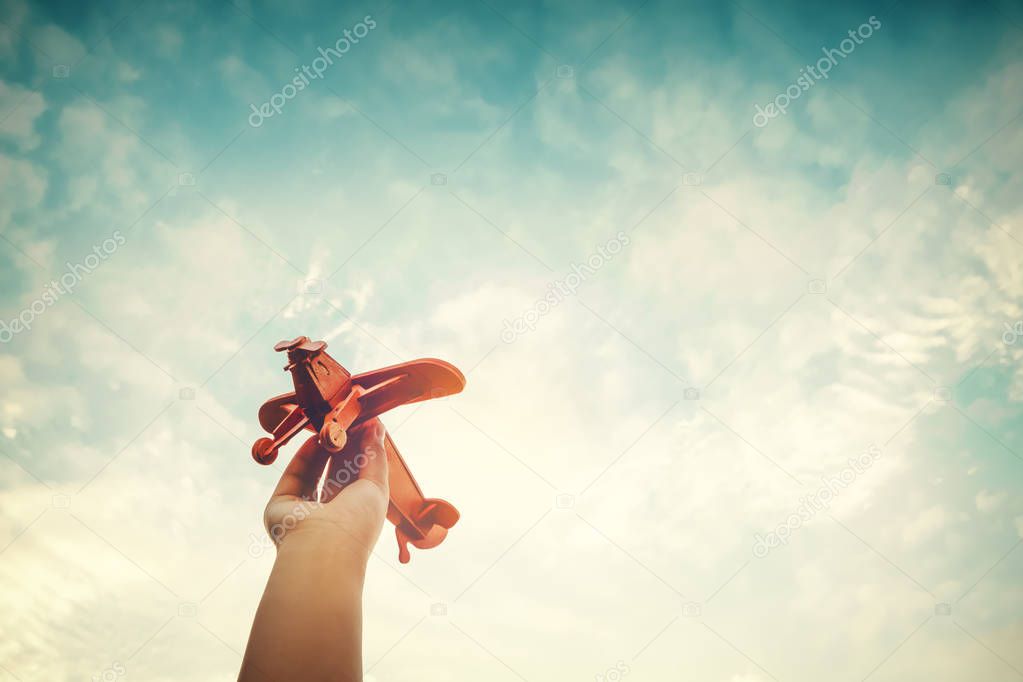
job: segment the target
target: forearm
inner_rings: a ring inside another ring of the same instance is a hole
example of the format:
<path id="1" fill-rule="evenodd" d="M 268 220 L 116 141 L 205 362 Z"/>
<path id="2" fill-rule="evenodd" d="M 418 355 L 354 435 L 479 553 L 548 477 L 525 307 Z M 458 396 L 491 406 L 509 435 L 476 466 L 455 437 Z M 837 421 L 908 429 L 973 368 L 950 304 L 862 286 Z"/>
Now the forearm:
<path id="1" fill-rule="evenodd" d="M 254 621 L 239 678 L 243 682 L 281 681 L 295 679 L 296 671 L 301 671 L 300 678 L 311 682 L 328 681 L 356 682 L 362 679 L 361 642 L 361 603 L 366 564 L 363 552 L 347 547 L 333 538 L 314 533 L 292 533 L 281 545 Z"/>

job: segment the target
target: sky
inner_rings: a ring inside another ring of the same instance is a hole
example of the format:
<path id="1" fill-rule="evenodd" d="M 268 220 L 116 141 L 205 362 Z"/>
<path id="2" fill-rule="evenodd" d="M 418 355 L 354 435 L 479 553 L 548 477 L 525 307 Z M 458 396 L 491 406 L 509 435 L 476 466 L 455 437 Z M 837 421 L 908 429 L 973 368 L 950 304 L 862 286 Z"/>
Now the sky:
<path id="1" fill-rule="evenodd" d="M 355 373 L 426 356 L 452 361 L 468 378 L 463 394 L 395 410 L 383 418 L 427 495 L 451 500 L 463 515 L 444 543 L 400 565 L 389 525 L 370 559 L 365 598 L 365 680 L 709 680 L 725 682 L 1023 679 L 1023 173 L 1023 9 L 1003 0 L 981 3 L 597 2 L 190 2 L 0 3 L 0 680 L 233 680 L 273 557 L 260 515 L 290 450 L 271 468 L 251 460 L 259 404 L 291 386 L 272 344 L 301 335 L 328 341 L 330 353 Z"/>

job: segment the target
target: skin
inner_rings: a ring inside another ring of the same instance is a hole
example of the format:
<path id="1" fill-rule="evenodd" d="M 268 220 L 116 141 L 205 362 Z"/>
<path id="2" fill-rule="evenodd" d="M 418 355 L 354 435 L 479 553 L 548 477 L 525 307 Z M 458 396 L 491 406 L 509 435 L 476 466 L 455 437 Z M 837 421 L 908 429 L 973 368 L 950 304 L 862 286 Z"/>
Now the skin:
<path id="1" fill-rule="evenodd" d="M 361 682 L 362 596 L 367 563 L 381 531 L 388 504 L 388 474 L 384 443 L 385 428 L 375 419 L 350 432 L 346 448 L 333 457 L 320 447 L 315 436 L 304 443 L 290 462 L 267 505 L 264 516 L 265 527 L 278 544 L 276 560 L 255 617 L 239 676 L 241 682 L 272 682 L 296 679 L 306 681 Z M 321 491 L 318 484 L 325 470 L 327 477 Z"/>

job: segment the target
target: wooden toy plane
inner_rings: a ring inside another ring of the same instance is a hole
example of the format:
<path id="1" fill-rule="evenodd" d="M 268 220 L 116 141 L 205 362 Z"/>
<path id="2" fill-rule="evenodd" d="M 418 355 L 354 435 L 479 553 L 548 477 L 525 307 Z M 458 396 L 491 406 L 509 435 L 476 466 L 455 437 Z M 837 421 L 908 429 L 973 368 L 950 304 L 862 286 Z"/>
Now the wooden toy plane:
<path id="1" fill-rule="evenodd" d="M 301 336 L 291 341 L 282 341 L 273 348 L 279 352 L 287 352 L 288 363 L 284 369 L 291 372 L 295 391 L 266 400 L 258 412 L 259 424 L 273 436 L 260 438 L 252 446 L 252 456 L 258 463 L 267 465 L 275 460 L 281 447 L 304 429 L 316 431 L 322 447 L 332 453 L 339 453 L 346 444 L 350 430 L 394 407 L 458 393 L 465 387 L 465 377 L 453 365 L 437 359 L 420 359 L 353 376 L 325 351 L 327 343 Z M 389 501 L 387 517 L 395 526 L 401 564 L 410 560 L 407 544 L 423 549 L 435 547 L 446 537 L 447 531 L 459 520 L 459 513 L 452 504 L 440 499 L 425 498 L 388 433 L 384 440 L 389 469 Z"/>

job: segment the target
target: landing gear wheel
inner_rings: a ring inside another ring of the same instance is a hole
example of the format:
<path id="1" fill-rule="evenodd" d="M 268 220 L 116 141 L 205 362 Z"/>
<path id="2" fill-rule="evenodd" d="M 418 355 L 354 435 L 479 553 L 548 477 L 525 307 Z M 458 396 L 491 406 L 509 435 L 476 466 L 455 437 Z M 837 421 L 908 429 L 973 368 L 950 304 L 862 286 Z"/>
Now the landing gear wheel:
<path id="1" fill-rule="evenodd" d="M 321 445 L 327 450 L 332 453 L 340 452 L 344 447 L 347 442 L 347 433 L 337 422 L 327 421 L 320 430 L 319 435 Z"/>
<path id="2" fill-rule="evenodd" d="M 278 449 L 273 447 L 275 442 L 272 439 L 264 437 L 257 440 L 252 447 L 252 455 L 255 461 L 262 465 L 268 465 L 274 462 L 278 455 Z"/>

